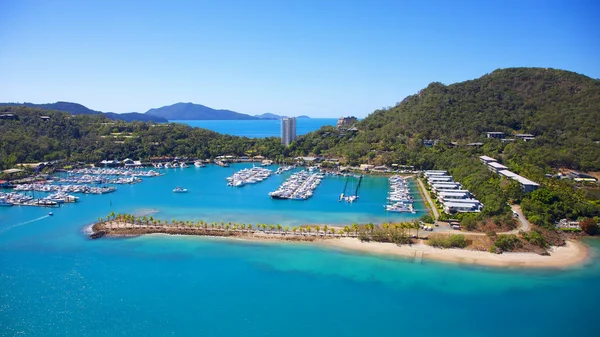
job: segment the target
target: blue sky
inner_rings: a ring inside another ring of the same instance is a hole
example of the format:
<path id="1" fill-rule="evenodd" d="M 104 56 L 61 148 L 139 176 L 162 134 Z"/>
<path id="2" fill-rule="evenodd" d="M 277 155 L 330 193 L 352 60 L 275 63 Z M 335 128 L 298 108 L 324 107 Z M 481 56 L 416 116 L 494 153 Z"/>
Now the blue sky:
<path id="1" fill-rule="evenodd" d="M 364 116 L 381 107 L 391 106 L 435 81 L 447 84 L 476 78 L 499 68 L 522 66 L 549 67 L 573 71 L 600 79 L 600 1 L 588 1 L 350 1 L 56 1 L 0 0 L 0 101 L 45 103 L 61 100 L 77 102 L 96 110 L 118 112 L 144 112 L 151 108 L 182 102 L 191 102 L 253 114 L 268 112 L 289 115 L 305 114 L 313 117 Z"/>

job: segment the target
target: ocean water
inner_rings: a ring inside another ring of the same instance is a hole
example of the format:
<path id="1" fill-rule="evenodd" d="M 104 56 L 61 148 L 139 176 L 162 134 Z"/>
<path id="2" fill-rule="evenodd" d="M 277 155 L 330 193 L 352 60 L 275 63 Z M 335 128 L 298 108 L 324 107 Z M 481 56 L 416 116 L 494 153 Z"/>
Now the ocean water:
<path id="1" fill-rule="evenodd" d="M 199 127 L 215 131 L 222 134 L 226 134 L 238 136 L 243 136 L 251 138 L 280 137 L 281 133 L 281 120 L 170 120 L 173 122 L 187 124 L 193 127 Z M 296 120 L 297 135 L 303 135 L 316 130 L 326 125 L 336 126 L 337 118 L 301 118 Z"/>
<path id="2" fill-rule="evenodd" d="M 130 186 L 119 186 L 117 193 L 100 196 L 82 196 L 80 203 L 52 210 L 55 215 L 49 218 L 48 209 L 19 207 L 0 208 L 0 335 L 51 336 L 333 336 L 599 336 L 600 332 L 596 309 L 599 299 L 600 266 L 597 262 L 600 241 L 589 240 L 594 256 L 586 265 L 559 271 L 486 268 L 442 263 L 425 260 L 418 264 L 408 259 L 364 255 L 306 244 L 258 243 L 212 238 L 156 235 L 132 238 L 106 238 L 89 241 L 82 231 L 86 226 L 111 211 L 149 213 L 158 218 L 203 219 L 209 221 L 261 222 L 286 224 L 379 221 L 391 216 L 382 212 L 387 183 L 384 178 L 368 177 L 359 191 L 360 200 L 351 206 L 336 201 L 345 181 L 340 178 L 325 178 L 309 201 L 270 200 L 266 194 L 286 177 L 274 176 L 259 184 L 238 188 L 226 187 L 224 178 L 231 173 L 231 168 L 210 167 L 169 170 L 167 175 Z M 171 189 L 179 185 L 190 189 L 188 194 L 173 194 Z M 234 165 L 235 171 L 247 164 Z"/>

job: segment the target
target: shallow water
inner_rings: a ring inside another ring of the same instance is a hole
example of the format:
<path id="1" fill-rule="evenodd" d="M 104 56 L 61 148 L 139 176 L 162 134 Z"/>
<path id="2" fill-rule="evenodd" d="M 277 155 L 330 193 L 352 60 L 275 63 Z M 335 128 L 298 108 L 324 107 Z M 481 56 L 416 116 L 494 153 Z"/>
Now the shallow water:
<path id="1" fill-rule="evenodd" d="M 210 167 L 170 171 L 166 176 L 149 179 L 134 186 L 120 186 L 115 194 L 100 196 L 82 196 L 81 203 L 53 209 L 54 217 L 47 216 L 48 209 L 18 207 L 0 208 L 0 334 L 47 336 L 187 335 L 204 336 L 415 336 L 599 336 L 600 328 L 595 310 L 600 300 L 600 264 L 595 263 L 600 241 L 590 240 L 594 256 L 588 264 L 562 271 L 484 268 L 441 263 L 425 260 L 417 264 L 408 259 L 363 255 L 305 244 L 261 243 L 212 238 L 154 235 L 142 237 L 88 240 L 82 232 L 85 226 L 111 211 L 146 213 L 153 210 L 156 218 L 202 219 L 206 221 L 225 221 L 293 224 L 344 222 L 339 218 L 359 222 L 386 219 L 391 216 L 383 211 L 387 182 L 382 178 L 365 179 L 359 202 L 351 205 L 336 202 L 345 180 L 334 178 L 324 179 L 311 200 L 304 202 L 270 200 L 265 193 L 276 188 L 284 177 L 274 176 L 261 183 L 237 189 L 225 186 L 225 177 L 231 174 L 231 168 Z M 189 188 L 189 194 L 173 194 L 170 189 L 179 185 Z"/>

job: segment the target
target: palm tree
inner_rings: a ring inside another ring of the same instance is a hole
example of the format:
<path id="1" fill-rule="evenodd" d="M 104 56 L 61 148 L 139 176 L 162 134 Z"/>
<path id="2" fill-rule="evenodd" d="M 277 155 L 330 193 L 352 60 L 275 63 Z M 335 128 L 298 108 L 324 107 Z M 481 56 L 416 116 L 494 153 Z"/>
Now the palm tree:
<path id="1" fill-rule="evenodd" d="M 282 226 L 279 224 L 276 225 L 276 226 L 279 233 L 281 234 Z"/>
<path id="2" fill-rule="evenodd" d="M 292 231 L 294 234 L 295 235 L 297 231 L 298 228 L 295 226 L 292 228 Z"/>
<path id="3" fill-rule="evenodd" d="M 287 234 L 289 231 L 290 227 L 288 226 L 287 225 L 284 229 L 284 234 Z"/>
<path id="4" fill-rule="evenodd" d="M 387 231 L 389 228 L 389 224 L 387 223 L 385 223 L 382 225 L 383 229 Z"/>
<path id="5" fill-rule="evenodd" d="M 115 212 L 111 211 L 108 216 L 109 219 L 115 217 Z"/>
<path id="6" fill-rule="evenodd" d="M 329 227 L 326 225 L 324 225 L 323 228 L 325 236 L 327 236 Z"/>
<path id="7" fill-rule="evenodd" d="M 253 225 L 252 224 L 248 224 L 247 227 L 249 232 L 252 232 L 252 229 Z"/>
<path id="8" fill-rule="evenodd" d="M 315 226 L 316 234 L 315 234 L 316 236 L 320 235 L 320 231 L 321 227 L 318 225 Z"/>
<path id="9" fill-rule="evenodd" d="M 355 236 L 358 236 L 358 230 L 359 228 L 357 224 L 355 222 L 353 225 L 352 223 L 352 228 L 355 234 Z"/>
<path id="10" fill-rule="evenodd" d="M 346 229 L 339 229 L 337 232 L 338 235 L 341 236 L 344 234 L 345 230 Z M 333 232 L 334 231 L 336 230 L 332 228 Z"/>

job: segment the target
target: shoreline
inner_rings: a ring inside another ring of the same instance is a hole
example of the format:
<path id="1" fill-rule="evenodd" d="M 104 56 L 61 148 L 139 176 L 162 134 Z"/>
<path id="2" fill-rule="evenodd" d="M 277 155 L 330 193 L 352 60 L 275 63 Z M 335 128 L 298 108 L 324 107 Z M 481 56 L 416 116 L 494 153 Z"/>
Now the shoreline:
<path id="1" fill-rule="evenodd" d="M 357 237 L 339 236 L 308 235 L 269 233 L 259 231 L 245 232 L 232 232 L 224 230 L 210 230 L 187 228 L 169 228 L 145 226 L 126 227 L 124 223 L 112 222 L 108 224 L 92 224 L 92 238 L 98 238 L 103 236 L 114 237 L 132 237 L 150 235 L 166 235 L 193 236 L 228 239 L 239 241 L 267 243 L 288 243 L 292 242 L 310 244 L 318 247 L 348 252 L 363 253 L 380 256 L 388 256 L 409 259 L 419 263 L 425 260 L 430 260 L 460 264 L 494 267 L 563 269 L 583 265 L 590 257 L 589 248 L 581 242 L 567 239 L 564 246 L 553 246 L 550 250 L 550 255 L 542 255 L 526 252 L 506 252 L 502 254 L 497 254 L 481 251 L 453 248 L 449 249 L 435 248 L 420 242 L 410 245 L 397 245 L 392 243 L 374 242 L 361 242 Z M 93 237 L 101 231 L 102 235 Z"/>

